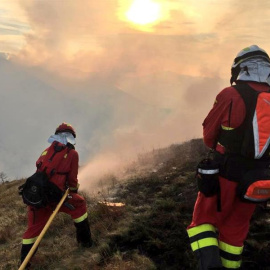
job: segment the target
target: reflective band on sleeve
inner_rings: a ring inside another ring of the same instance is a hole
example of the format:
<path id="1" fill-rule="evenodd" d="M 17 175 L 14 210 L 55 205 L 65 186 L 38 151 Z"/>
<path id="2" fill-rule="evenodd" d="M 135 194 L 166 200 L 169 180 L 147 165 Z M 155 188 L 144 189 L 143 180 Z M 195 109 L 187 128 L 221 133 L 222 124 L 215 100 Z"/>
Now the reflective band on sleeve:
<path id="1" fill-rule="evenodd" d="M 240 269 L 241 264 L 241 260 L 239 261 L 233 261 L 227 260 L 223 258 L 221 258 L 222 263 L 223 267 L 230 269 Z"/>
<path id="2" fill-rule="evenodd" d="M 234 130 L 234 128 L 230 127 L 228 127 L 221 125 L 222 129 L 225 130 Z"/>
<path id="3" fill-rule="evenodd" d="M 24 239 L 22 240 L 22 244 L 33 244 L 36 240 L 38 237 L 39 236 L 32 238 L 28 239 Z"/>
<path id="4" fill-rule="evenodd" d="M 195 242 L 191 243 L 191 247 L 193 251 L 195 251 L 201 248 L 212 246 L 218 246 L 218 242 L 216 238 L 206 238 L 199 240 Z"/>
<path id="5" fill-rule="evenodd" d="M 83 221 L 84 220 L 88 217 L 88 214 L 86 213 L 80 217 L 73 220 L 75 223 L 78 223 Z"/>
<path id="6" fill-rule="evenodd" d="M 219 173 L 219 169 L 215 169 L 207 170 L 198 168 L 198 172 L 202 174 L 207 174 L 208 175 L 215 174 Z"/>
<path id="7" fill-rule="evenodd" d="M 239 247 L 230 245 L 224 242 L 220 241 L 219 242 L 219 248 L 224 251 L 228 253 L 235 254 L 233 255 L 238 255 L 242 254 L 243 248 L 243 246 Z"/>
<path id="8" fill-rule="evenodd" d="M 45 156 L 47 153 L 46 149 L 44 152 L 42 152 L 41 156 Z"/>
<path id="9" fill-rule="evenodd" d="M 192 237 L 198 234 L 203 232 L 210 231 L 216 232 L 216 230 L 214 226 L 210 224 L 204 224 L 188 229 L 187 232 L 190 238 L 191 237 Z"/>

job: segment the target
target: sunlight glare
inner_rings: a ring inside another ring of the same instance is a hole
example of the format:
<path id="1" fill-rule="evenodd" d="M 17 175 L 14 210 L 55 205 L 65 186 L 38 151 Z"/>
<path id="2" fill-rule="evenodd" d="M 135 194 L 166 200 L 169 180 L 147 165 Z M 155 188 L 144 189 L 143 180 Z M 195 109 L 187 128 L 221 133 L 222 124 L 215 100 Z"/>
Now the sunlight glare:
<path id="1" fill-rule="evenodd" d="M 136 24 L 143 25 L 153 23 L 159 19 L 161 15 L 161 9 L 160 4 L 157 3 L 151 0 L 134 0 L 134 1 L 129 10 L 127 11 L 126 16 L 130 21 Z"/>

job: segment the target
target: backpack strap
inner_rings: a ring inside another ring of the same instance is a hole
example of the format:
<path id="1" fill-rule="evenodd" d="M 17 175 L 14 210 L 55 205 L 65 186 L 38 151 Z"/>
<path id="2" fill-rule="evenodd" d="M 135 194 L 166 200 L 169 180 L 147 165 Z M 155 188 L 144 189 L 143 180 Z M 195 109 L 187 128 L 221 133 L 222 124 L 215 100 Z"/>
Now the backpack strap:
<path id="1" fill-rule="evenodd" d="M 64 145 L 59 145 L 59 142 L 56 142 L 54 146 L 54 151 L 53 155 L 49 158 L 50 163 L 52 161 L 55 155 L 65 149 L 67 147 Z"/>
<path id="2" fill-rule="evenodd" d="M 54 151 L 52 155 L 51 156 L 48 161 L 51 162 L 53 161 L 53 159 L 57 153 L 59 153 L 67 149 L 66 153 L 63 154 L 63 156 L 69 152 L 70 151 L 68 147 L 65 145 L 59 145 L 59 142 L 55 142 L 54 146 L 53 144 L 54 150 Z M 59 174 L 68 174 L 66 173 L 57 173 L 56 170 L 56 169 L 63 159 L 62 157 L 57 163 L 58 164 L 54 164 L 54 168 L 52 168 L 50 172 L 47 172 L 47 166 L 44 167 L 42 171 L 47 173 L 50 179 L 55 173 Z M 37 170 L 38 170 L 42 167 L 42 163 L 41 161 L 38 165 L 37 163 Z"/>
<path id="3" fill-rule="evenodd" d="M 244 103 L 246 111 L 246 115 L 244 120 L 241 125 L 235 128 L 231 129 L 221 129 L 218 140 L 220 144 L 224 146 L 226 150 L 226 154 L 242 155 L 250 158 L 254 158 L 254 147 L 253 126 L 252 121 L 256 106 L 259 93 L 255 90 L 245 83 L 240 83 L 232 87 L 239 93 Z M 231 106 L 230 108 L 230 114 L 231 112 Z"/>
<path id="4" fill-rule="evenodd" d="M 67 148 L 67 150 L 66 154 L 70 154 L 68 153 L 73 149 L 75 149 L 74 145 L 73 145 L 69 143 L 67 143 L 67 145 L 62 148 Z M 55 172 L 57 174 L 62 175 L 66 175 L 69 173 L 67 172 Z"/>

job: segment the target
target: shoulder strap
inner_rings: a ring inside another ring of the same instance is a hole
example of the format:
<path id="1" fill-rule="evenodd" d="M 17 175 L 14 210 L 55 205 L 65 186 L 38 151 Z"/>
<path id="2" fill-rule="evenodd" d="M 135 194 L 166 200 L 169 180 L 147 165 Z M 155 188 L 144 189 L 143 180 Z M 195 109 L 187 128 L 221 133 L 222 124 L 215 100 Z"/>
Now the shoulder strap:
<path id="1" fill-rule="evenodd" d="M 51 145 L 51 148 L 52 146 L 54 151 L 53 154 L 49 157 L 48 161 L 49 163 L 53 162 L 54 159 L 57 154 L 58 159 L 56 163 L 52 165 L 54 166 L 53 167 L 49 166 L 45 166 L 42 170 L 42 171 L 46 172 L 50 179 L 54 174 L 55 174 L 59 165 L 63 159 L 65 155 L 69 152 L 69 148 L 67 146 L 63 145 L 59 145 L 59 143 L 57 142 Z M 39 165 L 38 163 L 38 169 L 42 167 L 42 161 Z M 48 167 L 50 167 L 50 171 L 48 171 Z M 61 156 L 58 155 L 62 154 L 61 155 Z"/>
<path id="2" fill-rule="evenodd" d="M 249 112 L 253 112 L 255 111 L 258 95 L 261 93 L 251 88 L 248 84 L 244 83 L 242 83 L 232 86 L 235 88 L 242 98 L 245 104 L 247 113 Z M 252 113 L 251 113 L 252 115 L 254 114 Z"/>
<path id="3" fill-rule="evenodd" d="M 246 110 L 246 116 L 243 125 L 245 130 L 243 139 L 242 144 L 242 148 L 241 153 L 245 156 L 257 159 L 261 159 L 266 152 L 269 144 L 270 137 L 266 138 L 270 131 L 267 124 L 265 126 L 265 121 L 270 118 L 270 111 L 268 105 L 265 108 L 263 103 L 267 103 L 269 92 L 260 92 L 253 89 L 247 84 L 239 84 L 234 87 L 238 92 L 241 96 L 245 104 Z M 265 99 L 265 95 L 267 98 Z"/>
<path id="4" fill-rule="evenodd" d="M 253 122 L 253 118 L 256 107 L 259 92 L 251 88 L 248 84 L 245 83 L 241 84 L 243 83 L 232 86 L 235 88 L 242 98 L 245 104 L 246 114 L 244 121 L 242 125 L 243 129 L 243 136 L 242 140 L 241 153 L 242 155 L 247 157 L 254 158 L 254 145 Z"/>

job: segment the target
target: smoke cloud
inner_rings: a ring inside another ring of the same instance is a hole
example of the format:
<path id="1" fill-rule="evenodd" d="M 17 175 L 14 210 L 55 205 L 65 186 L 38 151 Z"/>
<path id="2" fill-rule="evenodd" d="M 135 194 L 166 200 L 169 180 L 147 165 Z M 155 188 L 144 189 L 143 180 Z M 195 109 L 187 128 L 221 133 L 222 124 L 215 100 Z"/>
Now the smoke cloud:
<path id="1" fill-rule="evenodd" d="M 25 43 L 19 51 L 10 58 L 13 63 L 22 67 L 73 102 L 66 116 L 71 119 L 81 135 L 77 148 L 81 156 L 80 180 L 83 188 L 88 188 L 92 182 L 105 172 L 135 158 L 137 153 L 202 136 L 201 124 L 211 107 L 218 92 L 228 85 L 230 76 L 230 66 L 237 52 L 249 45 L 256 44 L 267 50 L 268 43 L 266 34 L 270 25 L 267 21 L 269 8 L 267 3 L 226 1 L 219 1 L 218 5 L 210 1 L 175 1 L 155 0 L 161 5 L 162 15 L 158 22 L 147 28 L 133 24 L 126 19 L 124 14 L 133 1 L 117 0 L 95 2 L 86 0 L 46 1 L 25 0 L 19 2 L 26 17 L 30 29 L 24 36 Z"/>

